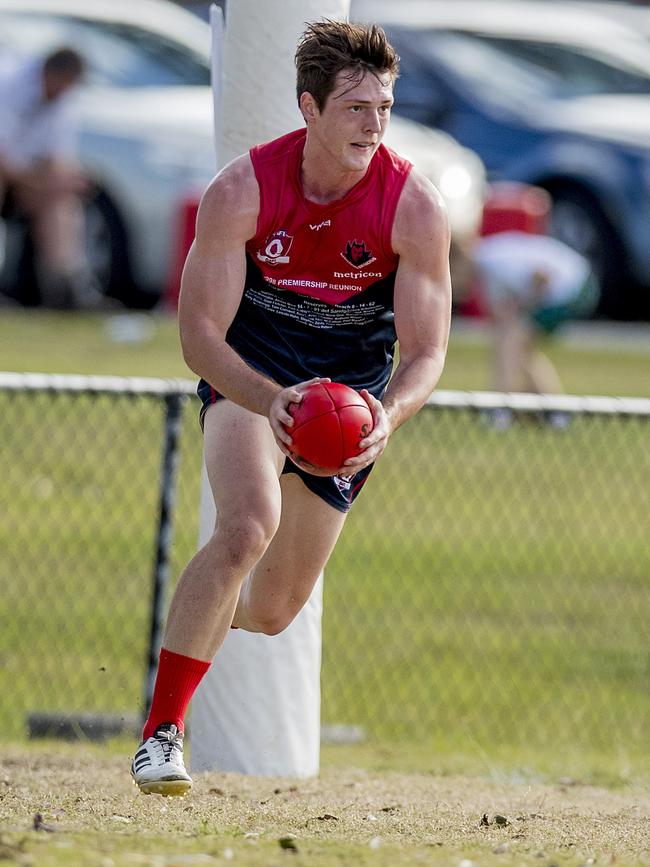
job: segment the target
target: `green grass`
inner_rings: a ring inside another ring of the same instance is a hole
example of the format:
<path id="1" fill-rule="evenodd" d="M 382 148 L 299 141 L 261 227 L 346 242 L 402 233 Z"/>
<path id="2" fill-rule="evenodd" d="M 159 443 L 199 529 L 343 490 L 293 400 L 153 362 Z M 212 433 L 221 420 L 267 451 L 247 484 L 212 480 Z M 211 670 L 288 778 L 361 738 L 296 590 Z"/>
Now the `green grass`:
<path id="1" fill-rule="evenodd" d="M 121 342 L 112 335 L 119 331 L 119 321 L 126 321 L 123 315 L 76 314 L 54 313 L 36 310 L 10 311 L 3 309 L 0 316 L 0 370 L 115 375 L 130 375 L 168 377 L 186 377 L 191 375 L 181 357 L 176 320 L 170 316 L 162 315 L 133 314 L 126 318 L 141 324 L 145 332 L 141 341 Z"/>
<path id="2" fill-rule="evenodd" d="M 182 360 L 178 342 L 176 319 L 167 315 L 133 314 L 132 319 L 151 331 L 141 342 L 117 342 L 110 335 L 119 330 L 120 316 L 51 313 L 36 310 L 14 311 L 3 309 L 0 316 L 0 370 L 44 372 L 180 377 L 192 376 Z M 560 337 L 548 345 L 548 352 L 560 372 L 568 392 L 574 394 L 600 394 L 650 397 L 650 379 L 647 374 L 649 352 L 612 345 L 578 346 Z M 479 390 L 489 387 L 490 351 L 485 335 L 462 335 L 453 333 L 447 361 L 440 385 L 443 389 Z"/>
<path id="3" fill-rule="evenodd" d="M 567 393 L 623 396 L 650 397 L 650 378 L 647 374 L 650 353 L 650 349 L 644 352 L 635 346 L 627 348 L 623 336 L 620 343 L 585 346 L 560 337 L 545 344 L 545 350 L 557 368 Z M 490 373 L 491 355 L 487 333 L 474 336 L 460 334 L 454 337 L 453 332 L 447 362 L 439 387 L 444 389 L 483 390 L 490 388 Z M 650 347 L 650 325 L 648 331 Z"/>
<path id="4" fill-rule="evenodd" d="M 507 432 L 489 430 L 473 413 L 426 410 L 398 433 L 354 509 L 327 570 L 324 625 L 323 720 L 362 726 L 369 739 L 362 746 L 325 748 L 324 763 L 535 779 L 564 775 L 613 785 L 650 777 L 646 740 L 649 727 L 647 626 L 650 616 L 646 522 L 650 476 L 646 425 L 636 420 L 579 418 L 563 433 L 523 420 Z M 1 394 L 0 584 L 0 710 L 8 737 L 21 739 L 29 710 L 134 712 L 141 708 L 161 453 L 162 407 L 153 399 Z M 174 321 L 156 317 L 149 339 L 133 345 L 113 342 L 104 317 L 30 313 L 4 313 L 0 321 L 0 369 L 188 377 L 179 352 Z M 558 343 L 553 351 L 570 391 L 648 396 L 647 355 Z M 176 576 L 196 546 L 200 440 L 193 402 L 185 411 L 172 573 Z M 453 339 L 442 387 L 476 389 L 487 383 L 487 347 L 483 341 Z"/>
<path id="5" fill-rule="evenodd" d="M 331 639 L 324 644 L 324 669 L 333 675 L 324 681 L 325 706 L 337 719 L 364 724 L 383 742 L 414 741 L 428 746 L 432 769 L 447 751 L 478 760 L 497 755 L 536 755 L 536 768 L 564 766 L 579 776 L 590 772 L 594 755 L 609 756 L 611 771 L 625 776 L 625 767 L 650 768 L 643 756 L 643 729 L 650 723 L 644 621 L 650 613 L 647 580 L 649 562 L 645 524 L 650 466 L 646 426 L 630 424 L 604 431 L 600 425 L 579 420 L 564 441 L 548 429 L 523 427 L 503 433 L 486 431 L 469 414 L 445 413 L 428 418 L 423 413 L 395 436 L 390 457 L 377 467 L 374 482 L 353 512 L 329 565 L 325 600 Z M 409 456 L 429 453 L 430 463 L 409 461 Z M 394 493 L 398 508 L 385 508 Z"/>

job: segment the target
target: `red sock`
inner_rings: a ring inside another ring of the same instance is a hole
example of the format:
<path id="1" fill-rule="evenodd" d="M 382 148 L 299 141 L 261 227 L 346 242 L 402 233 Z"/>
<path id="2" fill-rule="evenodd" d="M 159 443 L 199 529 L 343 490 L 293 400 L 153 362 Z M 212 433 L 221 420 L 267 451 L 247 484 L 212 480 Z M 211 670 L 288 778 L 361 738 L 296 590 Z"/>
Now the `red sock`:
<path id="1" fill-rule="evenodd" d="M 162 648 L 160 652 L 158 669 L 152 702 L 148 717 L 143 730 L 143 741 L 152 736 L 159 725 L 165 723 L 174 723 L 180 731 L 184 731 L 184 717 L 191 698 L 211 663 L 181 655 Z"/>

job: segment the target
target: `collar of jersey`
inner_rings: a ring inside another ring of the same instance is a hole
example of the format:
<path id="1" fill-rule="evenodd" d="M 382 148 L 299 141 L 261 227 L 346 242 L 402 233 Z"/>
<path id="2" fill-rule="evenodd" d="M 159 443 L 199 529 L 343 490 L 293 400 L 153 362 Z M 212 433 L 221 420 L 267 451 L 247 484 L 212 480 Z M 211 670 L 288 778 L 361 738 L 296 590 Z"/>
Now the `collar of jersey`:
<path id="1" fill-rule="evenodd" d="M 379 157 L 380 149 L 375 153 L 363 178 L 359 181 L 342 197 L 326 203 L 318 203 L 310 200 L 305 196 L 300 176 L 300 169 L 306 138 L 306 130 L 305 135 L 297 142 L 294 151 L 294 158 L 291 172 L 295 189 L 310 214 L 320 215 L 326 212 L 333 213 L 358 201 L 366 195 L 376 173 L 376 161 Z"/>

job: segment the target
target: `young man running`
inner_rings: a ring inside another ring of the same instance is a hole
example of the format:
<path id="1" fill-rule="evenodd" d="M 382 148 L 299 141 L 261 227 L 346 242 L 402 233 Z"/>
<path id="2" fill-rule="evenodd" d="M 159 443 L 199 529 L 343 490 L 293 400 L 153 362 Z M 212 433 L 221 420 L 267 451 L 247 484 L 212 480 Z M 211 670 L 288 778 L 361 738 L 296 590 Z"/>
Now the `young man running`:
<path id="1" fill-rule="evenodd" d="M 436 190 L 404 160 L 380 144 L 390 117 L 398 59 L 380 28 L 328 21 L 309 25 L 296 53 L 298 100 L 307 127 L 253 149 L 226 166 L 207 189 L 199 211 L 196 238 L 185 266 L 179 312 L 181 340 L 186 362 L 200 377 L 206 465 L 219 516 L 214 534 L 184 570 L 170 608 L 152 704 L 131 772 L 142 792 L 184 794 L 193 785 L 182 760 L 183 715 L 194 692 L 231 626 L 274 636 L 287 627 L 304 605 L 340 534 L 346 514 L 393 431 L 420 409 L 438 382 L 444 364 L 450 320 L 449 233 L 443 206 Z M 307 383 L 323 377 L 342 382 L 359 390 L 371 408 L 375 424 L 359 456 L 348 460 L 331 479 L 309 475 L 287 460 L 289 403 L 299 402 Z M 399 363 L 390 382 L 395 341 L 400 346 Z"/>

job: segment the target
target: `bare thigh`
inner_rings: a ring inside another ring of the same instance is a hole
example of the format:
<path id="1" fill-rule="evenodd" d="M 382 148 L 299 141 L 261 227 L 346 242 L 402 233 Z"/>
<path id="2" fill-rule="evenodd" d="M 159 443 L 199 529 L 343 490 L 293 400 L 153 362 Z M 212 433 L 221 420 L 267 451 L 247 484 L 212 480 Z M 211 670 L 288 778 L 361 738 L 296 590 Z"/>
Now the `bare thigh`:
<path id="1" fill-rule="evenodd" d="M 205 417 L 205 453 L 208 472 L 218 510 L 216 531 L 192 559 L 182 574 L 171 604 L 164 641 L 166 649 L 198 659 L 211 660 L 231 626 L 243 581 L 263 555 L 277 529 L 280 520 L 281 496 L 278 476 L 282 465 L 282 456 L 274 441 L 267 420 L 225 401 L 210 408 Z"/>
<path id="2" fill-rule="evenodd" d="M 281 477 L 282 509 L 280 523 L 271 543 L 243 589 L 245 614 L 258 631 L 274 634 L 283 630 L 291 622 L 307 601 L 319 576 L 327 562 L 343 527 L 346 516 L 309 491 L 297 475 L 287 474 Z"/>
<path id="3" fill-rule="evenodd" d="M 267 419 L 229 401 L 221 400 L 206 411 L 204 422 L 204 449 L 207 472 L 217 511 L 217 521 L 220 529 L 236 533 L 241 526 L 250 522 L 262 524 L 270 540 L 280 520 L 281 498 L 279 478 L 285 459 L 277 446 Z"/>

